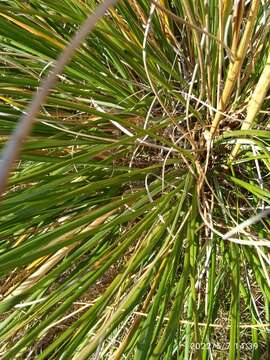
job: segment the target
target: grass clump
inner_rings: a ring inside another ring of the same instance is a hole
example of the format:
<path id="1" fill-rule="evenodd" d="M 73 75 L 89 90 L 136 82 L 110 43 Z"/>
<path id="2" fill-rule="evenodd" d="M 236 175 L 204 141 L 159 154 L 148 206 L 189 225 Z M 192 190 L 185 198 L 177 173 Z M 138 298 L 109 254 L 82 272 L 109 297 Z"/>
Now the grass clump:
<path id="1" fill-rule="evenodd" d="M 269 1 L 168 1 L 122 0 L 101 19 L 69 62 L 39 112 L 31 136 L 23 146 L 19 162 L 10 175 L 8 188 L 1 200 L 0 217 L 1 326 L 1 352 L 3 359 L 150 359 L 259 359 L 269 356 L 269 236 L 270 170 L 269 95 L 270 80 L 269 71 Z M 11 1 L 0 3 L 1 80 L 0 85 L 0 140 L 3 148 L 42 80 L 50 73 L 53 63 L 89 13 L 95 11 L 96 1 L 66 0 L 58 1 Z"/>

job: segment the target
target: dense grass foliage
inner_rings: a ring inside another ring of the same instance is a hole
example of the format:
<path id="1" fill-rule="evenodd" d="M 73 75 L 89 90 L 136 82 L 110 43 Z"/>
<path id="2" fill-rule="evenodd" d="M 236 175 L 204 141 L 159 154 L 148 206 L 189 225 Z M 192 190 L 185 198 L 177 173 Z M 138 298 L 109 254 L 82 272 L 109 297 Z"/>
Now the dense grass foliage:
<path id="1" fill-rule="evenodd" d="M 254 359 L 269 358 L 270 298 L 269 252 L 270 154 L 270 96 L 270 1 L 164 0 L 153 2 L 146 0 L 121 0 L 98 24 L 72 58 L 40 111 L 31 135 L 23 147 L 20 159 L 9 180 L 9 187 L 0 201 L 0 263 L 1 283 L 0 320 L 1 355 L 3 359 L 192 359 Z M 51 70 L 53 63 L 88 14 L 94 11 L 97 2 L 93 0 L 10 0 L 0 2 L 1 79 L 0 84 L 0 145 L 4 146 L 41 81 Z"/>

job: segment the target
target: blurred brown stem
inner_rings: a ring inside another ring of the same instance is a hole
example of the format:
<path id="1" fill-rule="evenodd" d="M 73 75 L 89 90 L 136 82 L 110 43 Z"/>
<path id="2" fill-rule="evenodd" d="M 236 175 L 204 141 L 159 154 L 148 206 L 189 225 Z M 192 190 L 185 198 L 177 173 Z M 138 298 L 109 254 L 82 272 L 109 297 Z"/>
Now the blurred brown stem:
<path id="1" fill-rule="evenodd" d="M 0 162 L 0 196 L 4 192 L 7 185 L 9 174 L 12 168 L 14 162 L 18 159 L 20 152 L 22 146 L 27 137 L 31 132 L 36 116 L 40 109 L 41 105 L 45 102 L 50 90 L 52 89 L 56 82 L 58 77 L 63 71 L 77 49 L 97 23 L 104 15 L 109 8 L 115 4 L 118 0 L 105 0 L 96 8 L 95 12 L 88 17 L 73 37 L 55 62 L 53 69 L 48 76 L 48 77 L 43 80 L 40 86 L 37 90 L 31 102 L 20 119 L 17 126 L 10 139 L 5 146 L 2 153 L 2 158 Z"/>

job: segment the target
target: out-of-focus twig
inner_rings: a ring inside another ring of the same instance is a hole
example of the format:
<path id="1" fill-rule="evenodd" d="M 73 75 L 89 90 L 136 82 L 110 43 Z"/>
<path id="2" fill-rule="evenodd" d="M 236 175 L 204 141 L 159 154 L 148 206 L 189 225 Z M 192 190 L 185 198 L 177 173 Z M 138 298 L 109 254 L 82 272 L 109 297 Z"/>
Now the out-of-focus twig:
<path id="1" fill-rule="evenodd" d="M 15 130 L 10 139 L 4 148 L 0 162 L 0 196 L 4 192 L 8 181 L 9 173 L 15 161 L 19 156 L 22 145 L 25 140 L 30 133 L 35 119 L 39 111 L 41 106 L 45 101 L 49 92 L 55 84 L 58 76 L 62 73 L 65 67 L 72 57 L 76 50 L 96 24 L 104 15 L 109 8 L 115 4 L 118 0 L 106 0 L 99 5 L 96 9 L 85 21 L 73 37 L 55 62 L 53 69 L 48 76 L 48 77 L 43 80 L 41 84 L 28 107 L 22 116 Z"/>

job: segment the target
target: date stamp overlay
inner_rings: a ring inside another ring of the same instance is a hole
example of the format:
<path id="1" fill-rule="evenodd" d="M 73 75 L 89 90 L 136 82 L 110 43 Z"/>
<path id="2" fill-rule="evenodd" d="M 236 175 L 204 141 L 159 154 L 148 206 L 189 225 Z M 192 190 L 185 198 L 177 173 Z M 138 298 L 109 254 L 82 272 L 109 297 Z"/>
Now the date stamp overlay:
<path id="1" fill-rule="evenodd" d="M 218 350 L 225 351 L 230 349 L 230 343 L 228 342 L 209 342 L 201 343 L 197 342 L 199 343 L 192 343 L 190 344 L 190 348 L 194 350 L 206 350 L 204 349 Z M 242 343 L 237 344 L 239 343 L 234 344 L 236 349 L 245 350 L 254 350 L 258 349 L 258 345 L 257 343 L 249 342 L 240 342 Z"/>

